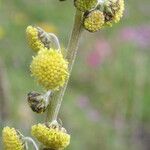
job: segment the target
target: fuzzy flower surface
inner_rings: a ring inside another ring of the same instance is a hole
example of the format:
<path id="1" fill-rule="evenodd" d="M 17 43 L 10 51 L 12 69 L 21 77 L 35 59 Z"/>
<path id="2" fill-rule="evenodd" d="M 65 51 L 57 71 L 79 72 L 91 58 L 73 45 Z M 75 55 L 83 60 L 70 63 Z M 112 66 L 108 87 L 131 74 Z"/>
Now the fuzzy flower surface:
<path id="1" fill-rule="evenodd" d="M 25 150 L 24 144 L 23 143 L 19 136 L 19 135 L 14 128 L 5 127 L 2 132 L 2 137 L 4 148 L 4 150 Z"/>
<path id="2" fill-rule="evenodd" d="M 53 49 L 43 49 L 38 52 L 38 53 L 34 58 L 33 56 L 32 64 L 31 62 L 30 69 L 32 74 L 36 79 L 41 86 L 42 86 L 47 90 L 56 90 L 60 87 L 64 85 L 65 82 L 69 75 L 68 70 L 68 64 L 67 60 L 65 60 L 61 52 L 57 50 Z"/>
<path id="3" fill-rule="evenodd" d="M 124 8 L 124 0 L 109 0 L 105 2 L 104 7 L 104 12 L 103 10 L 105 17 L 105 25 L 110 26 L 114 25 L 112 24 L 114 23 L 118 23 L 122 17 L 123 16 Z"/>
<path id="4" fill-rule="evenodd" d="M 95 32 L 99 30 L 103 27 L 104 23 L 104 16 L 102 12 L 98 10 L 94 10 L 90 12 L 85 16 L 84 21 L 84 23 L 83 24 L 85 29 L 91 32 Z"/>
<path id="5" fill-rule="evenodd" d="M 36 52 L 45 47 L 44 42 L 43 44 L 39 37 L 38 29 L 37 28 L 32 26 L 28 26 L 26 30 L 26 35 L 28 43 L 32 50 Z"/>
<path id="6" fill-rule="evenodd" d="M 61 129 L 57 128 L 47 127 L 46 125 L 42 124 L 38 124 L 33 126 L 32 127 L 32 131 L 31 131 L 33 136 L 40 142 L 48 148 L 55 149 L 63 149 L 67 147 L 69 145 L 70 141 L 70 135 L 64 132 L 65 131 L 61 131 Z"/>
<path id="7" fill-rule="evenodd" d="M 75 7 L 81 11 L 85 12 L 86 11 L 90 10 L 95 7 L 98 1 L 96 0 L 74 0 L 74 3 Z"/>

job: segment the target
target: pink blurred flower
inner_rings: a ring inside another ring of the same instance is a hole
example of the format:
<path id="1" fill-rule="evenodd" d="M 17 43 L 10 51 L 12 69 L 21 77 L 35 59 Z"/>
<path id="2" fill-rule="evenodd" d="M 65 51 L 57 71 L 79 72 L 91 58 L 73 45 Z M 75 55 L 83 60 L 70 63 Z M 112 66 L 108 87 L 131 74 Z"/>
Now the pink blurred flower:
<path id="1" fill-rule="evenodd" d="M 109 43 L 104 39 L 102 39 L 96 42 L 94 47 L 89 53 L 87 56 L 86 61 L 88 66 L 93 67 L 91 68 L 95 68 L 97 67 L 105 60 L 106 56 L 108 56 L 109 53 L 111 48 L 110 47 Z"/>
<path id="2" fill-rule="evenodd" d="M 127 27 L 122 29 L 120 35 L 123 39 L 129 42 L 134 42 L 136 45 L 141 47 L 142 48 L 146 48 L 150 46 L 150 26 L 140 26 L 138 27 Z"/>

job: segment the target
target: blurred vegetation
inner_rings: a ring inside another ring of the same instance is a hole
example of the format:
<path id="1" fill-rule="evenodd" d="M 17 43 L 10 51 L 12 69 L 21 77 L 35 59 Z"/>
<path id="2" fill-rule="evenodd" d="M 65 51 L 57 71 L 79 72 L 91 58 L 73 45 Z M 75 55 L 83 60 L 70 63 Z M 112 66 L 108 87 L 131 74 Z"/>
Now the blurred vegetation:
<path id="1" fill-rule="evenodd" d="M 131 1 L 126 1 L 126 9 L 124 17 L 120 23 L 111 28 L 107 28 L 95 34 L 85 32 L 81 41 L 77 58 L 70 81 L 67 91 L 65 95 L 60 114 L 60 117 L 63 122 L 64 126 L 68 129 L 72 136 L 71 143 L 68 150 L 127 150 L 150 150 L 150 108 L 150 77 L 149 79 L 150 69 L 149 65 L 150 63 L 150 1 L 146 0 L 133 0 Z M 13 126 L 21 130 L 25 135 L 30 134 L 30 125 L 44 121 L 45 115 L 38 116 L 31 111 L 27 104 L 26 96 L 29 91 L 39 91 L 43 90 L 34 80 L 30 75 L 29 67 L 33 53 L 29 48 L 26 42 L 25 33 L 26 27 L 31 24 L 39 25 L 49 32 L 54 32 L 59 38 L 63 47 L 66 47 L 72 26 L 74 13 L 75 10 L 72 5 L 72 1 L 60 2 L 57 0 L 3 0 L 0 4 L 0 59 L 3 65 L 0 64 L 0 68 L 5 72 L 3 84 L 7 83 L 6 90 L 2 93 L 6 95 L 5 99 L 6 102 L 4 107 L 8 114 L 4 117 L 1 116 L 0 125 L 0 133 L 4 125 Z M 0 102 L 4 99 L 1 95 Z"/>

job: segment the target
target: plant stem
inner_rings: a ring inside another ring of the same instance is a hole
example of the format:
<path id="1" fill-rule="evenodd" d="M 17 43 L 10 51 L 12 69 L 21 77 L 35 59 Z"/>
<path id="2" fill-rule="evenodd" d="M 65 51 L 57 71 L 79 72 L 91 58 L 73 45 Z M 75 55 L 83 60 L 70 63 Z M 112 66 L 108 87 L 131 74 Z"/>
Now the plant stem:
<path id="1" fill-rule="evenodd" d="M 81 38 L 82 26 L 82 19 L 83 13 L 77 10 L 76 11 L 74 25 L 70 39 L 67 50 L 66 60 L 67 59 L 69 63 L 69 73 L 71 74 L 72 69 L 73 67 L 77 52 L 79 42 L 80 36 Z M 46 118 L 46 122 L 53 121 L 53 120 L 57 120 L 57 117 L 60 109 L 64 94 L 66 90 L 68 82 L 68 79 L 65 84 L 59 91 L 54 93 L 51 98 L 52 98 L 51 101 L 50 106 L 49 104 Z"/>
<path id="2" fill-rule="evenodd" d="M 35 149 L 35 150 L 39 150 L 35 142 L 32 138 L 28 137 L 24 137 L 24 140 L 27 142 L 31 142 L 33 145 Z"/>

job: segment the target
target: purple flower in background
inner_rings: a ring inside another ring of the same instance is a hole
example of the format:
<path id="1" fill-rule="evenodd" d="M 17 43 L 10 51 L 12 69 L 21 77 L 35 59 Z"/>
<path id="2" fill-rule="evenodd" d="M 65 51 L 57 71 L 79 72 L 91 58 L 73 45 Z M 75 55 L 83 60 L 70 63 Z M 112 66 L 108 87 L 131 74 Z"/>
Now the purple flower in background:
<path id="1" fill-rule="evenodd" d="M 142 48 L 146 48 L 150 46 L 150 26 L 140 26 L 138 27 L 128 27 L 124 28 L 121 30 L 121 34 L 120 34 L 123 39 L 129 42 L 134 42 L 136 45 L 141 47 Z"/>
<path id="2" fill-rule="evenodd" d="M 111 48 L 110 47 L 109 43 L 104 39 L 102 39 L 96 42 L 94 47 L 89 53 L 86 59 L 87 65 L 93 68 L 95 68 L 99 66 L 104 60 L 109 53 Z"/>

